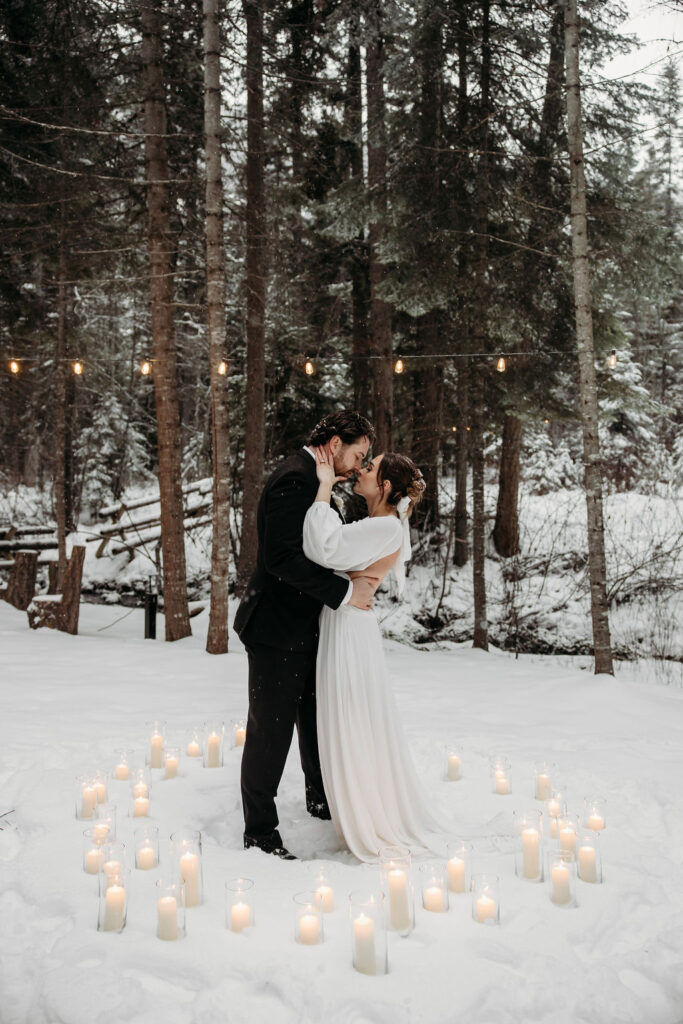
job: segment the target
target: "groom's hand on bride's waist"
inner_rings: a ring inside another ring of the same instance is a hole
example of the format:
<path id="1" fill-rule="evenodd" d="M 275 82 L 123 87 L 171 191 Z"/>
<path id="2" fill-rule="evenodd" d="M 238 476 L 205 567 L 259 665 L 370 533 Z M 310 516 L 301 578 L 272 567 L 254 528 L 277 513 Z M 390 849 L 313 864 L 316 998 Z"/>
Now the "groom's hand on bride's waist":
<path id="1" fill-rule="evenodd" d="M 353 580 L 353 588 L 351 597 L 348 603 L 353 606 L 362 609 L 367 610 L 371 610 L 375 589 L 375 582 L 368 577 L 359 576 Z"/>

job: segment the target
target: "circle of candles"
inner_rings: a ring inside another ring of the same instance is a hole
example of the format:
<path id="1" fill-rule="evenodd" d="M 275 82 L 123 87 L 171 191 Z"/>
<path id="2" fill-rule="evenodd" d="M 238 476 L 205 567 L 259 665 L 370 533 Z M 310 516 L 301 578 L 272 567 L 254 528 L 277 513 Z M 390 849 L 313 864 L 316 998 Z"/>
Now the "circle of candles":
<path id="1" fill-rule="evenodd" d="M 576 850 L 577 835 L 579 824 L 578 815 L 566 814 L 561 814 L 557 820 L 557 829 L 560 849 L 570 854 L 574 854 Z"/>
<path id="2" fill-rule="evenodd" d="M 180 883 L 169 883 L 160 879 L 156 881 L 157 897 L 157 927 L 156 934 L 158 938 L 164 941 L 175 941 L 185 936 L 185 911 L 184 886 Z"/>
<path id="3" fill-rule="evenodd" d="M 522 812 L 513 812 L 513 818 L 517 839 L 515 853 L 515 871 L 517 876 L 529 881 L 542 881 L 543 874 L 542 865 L 542 814 L 540 810 L 533 809 Z"/>
<path id="4" fill-rule="evenodd" d="M 602 868 L 600 854 L 600 831 L 584 829 L 579 832 L 577 843 L 577 870 L 578 876 L 582 881 L 593 884 L 602 882 Z"/>
<path id="5" fill-rule="evenodd" d="M 165 723 L 158 720 L 154 720 L 146 723 L 146 727 L 148 738 L 148 744 L 146 758 L 147 762 L 152 769 L 161 769 L 163 766 L 163 756 L 165 741 Z"/>
<path id="6" fill-rule="evenodd" d="M 534 795 L 535 799 L 544 802 L 550 798 L 551 794 L 551 766 L 544 762 L 535 765 L 535 784 Z"/>
<path id="7" fill-rule="evenodd" d="M 323 920 L 321 911 L 317 904 L 317 896 L 314 890 L 295 894 L 294 901 L 296 910 L 295 931 L 295 940 L 302 945 L 315 945 L 324 942 Z"/>
<path id="8" fill-rule="evenodd" d="M 79 776 L 76 780 L 76 818 L 81 819 L 91 819 L 94 815 L 97 804 L 97 792 L 95 786 L 95 782 L 92 776 Z"/>
<path id="9" fill-rule="evenodd" d="M 103 844 L 103 840 L 96 836 L 94 828 L 88 828 L 83 833 L 83 869 L 87 874 L 97 875 L 101 868 L 103 861 L 102 848 Z"/>
<path id="10" fill-rule="evenodd" d="M 188 735 L 186 750 L 187 756 L 191 758 L 198 758 L 201 753 L 201 740 L 200 742 L 201 731 L 201 727 L 194 727 Z"/>
<path id="11" fill-rule="evenodd" d="M 151 870 L 157 867 L 159 860 L 158 827 L 149 825 L 136 828 L 134 834 L 135 856 L 135 863 L 138 870 Z"/>
<path id="12" fill-rule="evenodd" d="M 478 923 L 486 925 L 499 925 L 500 919 L 499 877 L 487 874 L 473 876 L 472 885 L 472 918 Z"/>
<path id="13" fill-rule="evenodd" d="M 208 723 L 205 725 L 204 748 L 204 767 L 209 768 L 217 768 L 223 766 L 223 753 L 224 727 L 223 723 Z"/>
<path id="14" fill-rule="evenodd" d="M 93 784 L 96 794 L 97 804 L 100 805 L 107 802 L 107 788 L 106 777 L 102 772 L 98 772 L 93 780 Z"/>
<path id="15" fill-rule="evenodd" d="M 470 868 L 472 851 L 471 845 L 463 841 L 458 840 L 447 843 L 447 862 L 448 882 L 450 893 L 462 894 L 468 890 L 468 872 Z"/>
<path id="16" fill-rule="evenodd" d="M 101 899 L 104 905 L 100 917 L 101 922 L 100 931 L 121 931 L 125 925 L 126 890 L 118 876 L 105 890 Z"/>
<path id="17" fill-rule="evenodd" d="M 226 927 L 233 932 L 240 933 L 245 929 L 255 924 L 253 895 L 254 883 L 251 879 L 238 878 L 225 883 L 226 907 Z"/>
<path id="18" fill-rule="evenodd" d="M 492 791 L 498 795 L 509 795 L 511 792 L 510 763 L 507 759 L 501 756 L 497 756 L 491 760 Z"/>
<path id="19" fill-rule="evenodd" d="M 126 751 L 121 751 L 117 756 L 115 765 L 112 774 L 114 779 L 118 781 L 129 781 L 129 771 L 128 756 Z"/>
<path id="20" fill-rule="evenodd" d="M 201 832 L 190 830 L 179 830 L 171 835 L 172 860 L 178 880 L 185 884 L 185 906 L 190 907 L 200 905 L 203 901 L 202 864 L 202 847 Z"/>
<path id="21" fill-rule="evenodd" d="M 423 908 L 429 912 L 440 913 L 447 911 L 449 907 L 448 896 L 448 885 L 445 865 L 436 862 L 420 864 L 420 872 Z"/>
<path id="22" fill-rule="evenodd" d="M 584 799 L 584 822 L 586 827 L 594 831 L 601 831 L 605 828 L 606 822 L 606 800 L 601 796 L 591 796 Z"/>
<path id="23" fill-rule="evenodd" d="M 379 850 L 380 876 L 383 891 L 388 902 L 389 918 L 389 927 L 405 937 L 414 927 L 414 897 L 411 876 L 411 855 L 409 849 L 402 847 L 386 847 Z"/>
<path id="24" fill-rule="evenodd" d="M 177 775 L 179 760 L 179 750 L 175 748 L 166 748 L 164 751 L 164 777 L 167 779 L 175 778 Z"/>
<path id="25" fill-rule="evenodd" d="M 562 787 L 554 787 L 549 798 L 546 803 L 546 808 L 550 826 L 550 836 L 555 840 L 558 836 L 558 821 L 561 815 L 566 814 L 567 810 L 565 792 Z"/>
<path id="26" fill-rule="evenodd" d="M 575 862 L 572 854 L 560 849 L 550 853 L 550 880 L 551 886 L 550 897 L 552 902 L 557 906 L 564 907 L 575 906 Z"/>

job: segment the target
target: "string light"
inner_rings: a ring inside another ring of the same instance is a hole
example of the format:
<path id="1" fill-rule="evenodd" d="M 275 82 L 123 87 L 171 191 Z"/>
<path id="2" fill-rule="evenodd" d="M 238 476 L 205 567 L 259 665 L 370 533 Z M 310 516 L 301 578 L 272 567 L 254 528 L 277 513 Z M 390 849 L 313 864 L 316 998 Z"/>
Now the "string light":
<path id="1" fill-rule="evenodd" d="M 313 360 L 307 359 L 304 366 L 304 371 L 308 376 L 312 376 L 315 372 L 315 366 Z"/>
<path id="2" fill-rule="evenodd" d="M 457 432 L 457 426 L 452 426 L 452 432 Z"/>
<path id="3" fill-rule="evenodd" d="M 142 376 L 148 376 L 151 374 L 152 368 L 151 362 L 148 360 L 144 360 L 140 366 L 140 371 Z"/>
<path id="4" fill-rule="evenodd" d="M 9 362 L 9 368 L 10 372 L 14 375 L 18 375 L 20 371 L 21 367 L 19 361 L 15 359 L 11 359 Z"/>
<path id="5" fill-rule="evenodd" d="M 497 361 L 496 368 L 498 372 L 505 372 L 506 368 L 506 361 L 504 357 L 500 356 Z"/>
<path id="6" fill-rule="evenodd" d="M 82 361 L 77 359 L 77 360 L 73 361 L 72 365 L 73 373 L 77 376 L 81 376 L 83 373 L 83 365 Z"/>
<path id="7" fill-rule="evenodd" d="M 404 372 L 405 366 L 404 361 L 399 357 L 394 364 L 394 371 L 396 374 L 400 374 Z"/>
<path id="8" fill-rule="evenodd" d="M 612 370 L 616 368 L 618 360 L 616 354 L 616 350 L 613 349 L 607 359 L 607 364 L 608 368 Z"/>
<path id="9" fill-rule="evenodd" d="M 228 364 L 225 360 L 221 360 L 218 365 L 217 371 L 219 375 L 223 376 L 227 375 L 228 368 Z"/>

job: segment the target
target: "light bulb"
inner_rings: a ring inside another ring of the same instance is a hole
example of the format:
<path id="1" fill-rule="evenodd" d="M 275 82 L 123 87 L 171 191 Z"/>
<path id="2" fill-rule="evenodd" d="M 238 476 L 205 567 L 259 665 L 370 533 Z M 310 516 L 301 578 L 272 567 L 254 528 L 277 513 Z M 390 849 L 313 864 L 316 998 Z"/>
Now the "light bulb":
<path id="1" fill-rule="evenodd" d="M 497 361 L 496 368 L 498 372 L 505 372 L 506 368 L 506 362 L 503 356 L 500 356 Z"/>
<path id="2" fill-rule="evenodd" d="M 399 357 L 395 362 L 394 367 L 394 371 L 396 374 L 400 374 L 404 372 L 405 366 L 403 360 Z"/>
<path id="3" fill-rule="evenodd" d="M 607 364 L 608 368 L 612 370 L 616 368 L 618 360 L 617 358 L 616 351 L 613 349 L 609 356 L 608 355 Z"/>
<path id="4" fill-rule="evenodd" d="M 218 365 L 217 370 L 218 374 L 224 376 L 227 374 L 228 369 L 228 365 L 225 360 L 221 360 Z"/>
<path id="5" fill-rule="evenodd" d="M 148 360 L 144 360 L 140 367 L 140 371 L 143 376 L 147 376 L 151 374 L 152 367 L 150 362 Z"/>
<path id="6" fill-rule="evenodd" d="M 73 373 L 77 376 L 83 375 L 83 363 L 79 360 L 75 360 L 72 365 Z"/>
<path id="7" fill-rule="evenodd" d="M 309 359 L 305 361 L 304 369 L 305 373 L 310 376 L 314 374 L 315 368 L 313 361 Z"/>
<path id="8" fill-rule="evenodd" d="M 17 375 L 20 371 L 20 364 L 18 360 L 12 359 L 9 363 L 9 369 L 12 374 Z"/>
<path id="9" fill-rule="evenodd" d="M 457 432 L 457 426 L 452 426 L 452 432 Z"/>

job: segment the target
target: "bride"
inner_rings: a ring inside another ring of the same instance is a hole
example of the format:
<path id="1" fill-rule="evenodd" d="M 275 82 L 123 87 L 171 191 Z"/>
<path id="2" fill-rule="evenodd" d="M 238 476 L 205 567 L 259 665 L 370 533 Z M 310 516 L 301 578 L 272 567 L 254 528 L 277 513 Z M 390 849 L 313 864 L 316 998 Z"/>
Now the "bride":
<path id="1" fill-rule="evenodd" d="M 381 847 L 401 845 L 416 852 L 442 849 L 442 827 L 429 808 L 429 800 L 415 772 L 389 683 L 378 623 L 373 613 L 346 604 L 335 610 L 324 605 L 320 617 L 320 635 L 316 667 L 317 689 L 317 728 L 323 782 L 335 828 L 353 854 L 363 861 L 375 860 Z M 418 468 L 405 456 L 389 453 L 375 457 L 359 475 L 353 491 L 365 498 L 369 517 L 346 526 L 330 506 L 333 485 L 345 478 L 335 476 L 332 458 L 323 447 L 314 449 L 319 486 L 315 501 L 304 517 L 303 546 L 306 557 L 347 577 L 368 576 L 376 589 L 392 567 L 401 590 L 405 579 L 404 563 L 411 555 L 408 518 L 424 492 L 424 482 Z"/>

